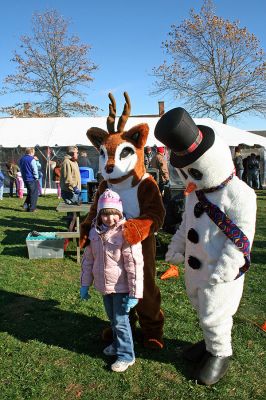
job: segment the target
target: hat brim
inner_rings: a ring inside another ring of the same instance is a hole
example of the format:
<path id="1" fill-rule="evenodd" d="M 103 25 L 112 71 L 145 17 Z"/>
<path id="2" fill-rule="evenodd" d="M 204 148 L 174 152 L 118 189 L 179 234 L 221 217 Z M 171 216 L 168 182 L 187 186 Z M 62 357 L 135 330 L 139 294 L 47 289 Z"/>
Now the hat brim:
<path id="1" fill-rule="evenodd" d="M 215 139 L 215 135 L 213 129 L 207 126 L 199 125 L 197 125 L 200 131 L 202 132 L 203 138 L 201 142 L 197 148 L 191 153 L 187 154 L 183 156 L 178 156 L 175 152 L 171 151 L 170 158 L 170 162 L 173 167 L 180 168 L 184 167 L 194 162 L 195 161 L 205 153 L 213 144 Z"/>

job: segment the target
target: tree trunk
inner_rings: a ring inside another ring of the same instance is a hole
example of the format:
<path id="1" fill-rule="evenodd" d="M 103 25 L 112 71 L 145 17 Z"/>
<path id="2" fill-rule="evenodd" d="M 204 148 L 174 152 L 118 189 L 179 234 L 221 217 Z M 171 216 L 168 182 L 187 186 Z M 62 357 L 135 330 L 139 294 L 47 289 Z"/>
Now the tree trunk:
<path id="1" fill-rule="evenodd" d="M 225 115 L 223 115 L 223 124 L 227 124 L 227 116 Z"/>

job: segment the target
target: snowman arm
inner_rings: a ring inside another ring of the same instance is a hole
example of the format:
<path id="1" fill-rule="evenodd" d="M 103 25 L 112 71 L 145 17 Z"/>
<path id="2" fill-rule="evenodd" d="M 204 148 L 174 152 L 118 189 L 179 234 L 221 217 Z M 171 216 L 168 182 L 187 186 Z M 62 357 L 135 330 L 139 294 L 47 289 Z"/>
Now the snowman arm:
<path id="1" fill-rule="evenodd" d="M 245 263 L 244 254 L 237 248 L 235 244 L 230 241 L 232 240 L 227 239 L 224 246 L 222 253 L 217 262 L 210 277 L 210 283 L 213 284 L 232 281 L 235 279 L 239 272 L 239 270 Z"/>
<path id="2" fill-rule="evenodd" d="M 233 281 L 239 273 L 239 270 L 245 263 L 244 255 L 230 239 L 226 239 L 225 243 L 220 256 L 216 264 L 212 269 L 212 273 L 210 277 L 210 283 L 215 284 L 215 283 Z M 248 202 L 245 196 L 236 198 L 231 204 L 231 209 L 227 213 L 228 215 L 249 239 L 251 249 L 252 244 L 255 232 L 256 212 L 256 198 L 255 194 L 251 193 L 248 198 Z"/>
<path id="3" fill-rule="evenodd" d="M 168 262 L 175 264 L 181 263 L 184 261 L 185 243 L 185 237 L 186 217 L 186 213 L 185 210 L 182 216 L 182 221 L 178 229 L 172 238 L 170 243 L 168 247 L 168 250 L 165 256 L 165 260 Z"/>

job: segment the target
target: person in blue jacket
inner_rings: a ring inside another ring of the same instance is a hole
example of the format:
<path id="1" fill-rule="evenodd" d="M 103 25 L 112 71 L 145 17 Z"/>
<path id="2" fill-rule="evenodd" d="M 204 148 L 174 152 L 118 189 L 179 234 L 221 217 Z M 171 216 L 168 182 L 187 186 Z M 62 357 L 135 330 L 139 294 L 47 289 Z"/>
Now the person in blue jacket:
<path id="1" fill-rule="evenodd" d="M 25 210 L 31 212 L 35 212 L 37 204 L 38 196 L 38 170 L 36 162 L 34 158 L 35 151 L 34 148 L 26 148 L 25 155 L 21 158 L 19 163 L 22 176 L 24 182 L 27 189 L 27 196 L 23 206 Z"/>

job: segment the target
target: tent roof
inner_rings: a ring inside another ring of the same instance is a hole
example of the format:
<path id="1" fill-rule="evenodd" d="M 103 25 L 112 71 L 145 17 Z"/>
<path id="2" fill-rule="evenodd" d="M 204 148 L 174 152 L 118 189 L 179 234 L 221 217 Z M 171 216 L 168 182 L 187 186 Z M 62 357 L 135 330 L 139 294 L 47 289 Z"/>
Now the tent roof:
<path id="1" fill-rule="evenodd" d="M 93 126 L 106 130 L 106 117 L 74 117 L 70 118 L 59 117 L 55 118 L 0 118 L 0 144 L 4 147 L 16 147 L 19 145 L 22 147 L 47 146 L 54 147 L 55 145 L 62 146 L 66 146 L 74 144 L 88 146 L 92 145 L 86 136 L 86 131 Z M 231 146 L 235 146 L 242 143 L 252 146 L 256 144 L 266 147 L 266 138 L 260 136 L 253 133 L 220 123 L 208 118 L 195 118 L 194 121 L 199 125 L 205 125 L 209 126 Z M 140 123 L 148 123 L 150 130 L 147 142 L 148 146 L 157 145 L 163 145 L 154 136 L 154 129 L 160 117 L 147 117 L 130 117 L 127 122 L 126 128 L 128 129 Z"/>

